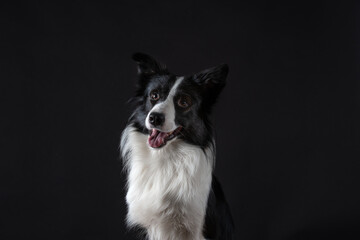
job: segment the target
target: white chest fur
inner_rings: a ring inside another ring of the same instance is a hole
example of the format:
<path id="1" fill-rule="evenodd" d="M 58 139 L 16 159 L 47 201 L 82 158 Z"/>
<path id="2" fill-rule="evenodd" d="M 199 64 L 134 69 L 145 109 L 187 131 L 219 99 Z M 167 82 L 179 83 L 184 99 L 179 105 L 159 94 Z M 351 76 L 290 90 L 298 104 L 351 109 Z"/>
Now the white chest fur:
<path id="1" fill-rule="evenodd" d="M 203 150 L 199 147 L 188 144 L 180 140 L 176 139 L 169 143 L 161 149 L 153 149 L 148 146 L 147 141 L 147 136 L 138 132 L 130 125 L 123 132 L 121 143 L 121 150 L 128 175 L 128 190 L 126 198 L 128 209 L 127 221 L 130 226 L 139 225 L 147 229 L 148 237 L 153 240 L 170 239 L 190 239 L 194 240 L 203 239 L 202 234 L 202 230 L 206 209 L 208 196 L 210 189 L 212 168 L 214 157 L 213 149 L 210 148 Z"/>

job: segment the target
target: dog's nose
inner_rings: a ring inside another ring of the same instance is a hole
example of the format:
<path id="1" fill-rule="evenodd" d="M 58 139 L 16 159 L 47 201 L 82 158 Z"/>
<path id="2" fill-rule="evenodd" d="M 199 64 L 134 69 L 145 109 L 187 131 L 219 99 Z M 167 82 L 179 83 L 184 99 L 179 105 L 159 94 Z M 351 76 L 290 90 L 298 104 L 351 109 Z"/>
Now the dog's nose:
<path id="1" fill-rule="evenodd" d="M 165 118 L 164 114 L 155 112 L 152 112 L 149 116 L 149 122 L 155 127 L 161 126 L 164 122 Z"/>

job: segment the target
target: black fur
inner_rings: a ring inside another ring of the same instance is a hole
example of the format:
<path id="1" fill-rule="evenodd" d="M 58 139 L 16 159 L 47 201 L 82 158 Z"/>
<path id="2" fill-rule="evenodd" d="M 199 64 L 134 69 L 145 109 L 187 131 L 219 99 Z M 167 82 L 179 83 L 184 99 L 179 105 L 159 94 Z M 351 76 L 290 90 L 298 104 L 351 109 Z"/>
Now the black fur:
<path id="1" fill-rule="evenodd" d="M 205 221 L 204 232 L 204 237 L 207 239 L 225 240 L 229 240 L 233 239 L 234 227 L 233 219 L 232 218 L 229 207 L 226 201 L 221 185 L 215 176 L 213 174 L 212 182 L 212 186 L 209 197 Z"/>

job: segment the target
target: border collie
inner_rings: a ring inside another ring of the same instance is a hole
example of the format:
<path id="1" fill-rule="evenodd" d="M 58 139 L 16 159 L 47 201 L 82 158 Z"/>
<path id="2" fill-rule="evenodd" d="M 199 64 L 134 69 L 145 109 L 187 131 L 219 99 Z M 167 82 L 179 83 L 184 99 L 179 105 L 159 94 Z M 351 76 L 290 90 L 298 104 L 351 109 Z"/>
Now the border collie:
<path id="1" fill-rule="evenodd" d="M 129 226 L 138 226 L 145 230 L 148 240 L 175 240 L 232 239 L 233 222 L 220 185 L 212 173 L 215 161 L 215 145 L 212 128 L 209 119 L 211 109 L 221 91 L 225 85 L 225 81 L 228 71 L 228 66 L 224 64 L 211 68 L 190 76 L 180 76 L 170 73 L 165 66 L 146 54 L 138 53 L 132 55 L 138 66 L 138 82 L 136 94 L 133 99 L 136 107 L 121 137 L 121 153 L 127 173 L 127 191 L 126 200 L 128 207 L 127 222 Z"/>

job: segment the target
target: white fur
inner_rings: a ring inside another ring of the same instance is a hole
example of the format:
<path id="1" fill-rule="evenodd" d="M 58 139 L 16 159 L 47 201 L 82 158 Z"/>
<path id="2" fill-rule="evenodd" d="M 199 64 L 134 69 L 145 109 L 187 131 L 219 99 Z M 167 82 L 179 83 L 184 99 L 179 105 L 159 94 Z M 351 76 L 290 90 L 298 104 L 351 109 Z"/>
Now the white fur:
<path id="1" fill-rule="evenodd" d="M 178 87 L 181 83 L 183 81 L 184 77 L 179 77 L 174 84 L 169 92 L 169 93 L 165 101 L 156 104 L 149 112 L 146 118 L 145 123 L 146 126 L 149 130 L 154 127 L 151 125 L 149 121 L 149 117 L 152 112 L 163 113 L 165 116 L 165 121 L 160 130 L 163 132 L 170 132 L 174 130 L 178 127 L 175 123 L 175 110 L 174 103 L 173 99 L 176 93 Z"/>
<path id="2" fill-rule="evenodd" d="M 128 125 L 123 132 L 121 142 L 121 150 L 128 176 L 128 190 L 126 198 L 128 209 L 127 221 L 130 226 L 140 225 L 146 229 L 149 239 L 154 240 L 197 240 L 204 239 L 202 233 L 208 197 L 210 189 L 212 174 L 212 165 L 214 161 L 214 153 L 212 148 L 208 148 L 203 151 L 200 147 L 188 144 L 178 139 L 173 140 L 163 147 L 159 149 L 152 149 L 147 143 L 148 136 L 136 131 L 132 125 Z"/>

